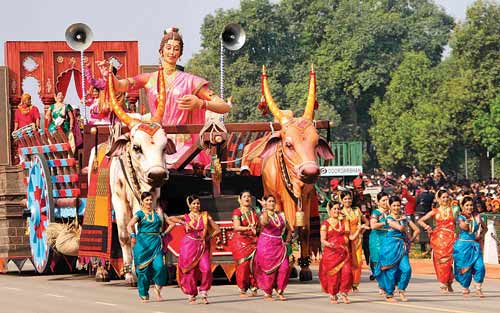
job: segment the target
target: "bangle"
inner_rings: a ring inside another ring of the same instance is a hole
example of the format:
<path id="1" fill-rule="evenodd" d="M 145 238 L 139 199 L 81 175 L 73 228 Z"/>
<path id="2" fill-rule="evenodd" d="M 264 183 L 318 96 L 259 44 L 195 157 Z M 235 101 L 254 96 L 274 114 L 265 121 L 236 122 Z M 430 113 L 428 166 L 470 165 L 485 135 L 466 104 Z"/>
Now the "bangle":
<path id="1" fill-rule="evenodd" d="M 208 107 L 208 102 L 207 100 L 203 100 L 202 105 L 201 104 L 200 109 L 205 109 L 205 111 Z"/>
<path id="2" fill-rule="evenodd" d="M 135 239 L 136 237 L 136 233 L 129 233 L 129 237 L 132 239 Z"/>

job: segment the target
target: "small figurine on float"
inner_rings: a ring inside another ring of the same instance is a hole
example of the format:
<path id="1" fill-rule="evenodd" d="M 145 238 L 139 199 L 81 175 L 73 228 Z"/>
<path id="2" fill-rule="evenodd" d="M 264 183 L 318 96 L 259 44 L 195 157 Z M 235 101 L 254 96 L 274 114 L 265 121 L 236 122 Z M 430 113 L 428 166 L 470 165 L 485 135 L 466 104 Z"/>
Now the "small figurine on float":
<path id="1" fill-rule="evenodd" d="M 40 114 L 38 108 L 32 105 L 31 100 L 31 95 L 25 92 L 21 97 L 21 101 L 17 108 L 15 112 L 14 123 L 14 131 L 18 129 L 26 126 L 31 124 L 38 129 L 40 126 Z"/>

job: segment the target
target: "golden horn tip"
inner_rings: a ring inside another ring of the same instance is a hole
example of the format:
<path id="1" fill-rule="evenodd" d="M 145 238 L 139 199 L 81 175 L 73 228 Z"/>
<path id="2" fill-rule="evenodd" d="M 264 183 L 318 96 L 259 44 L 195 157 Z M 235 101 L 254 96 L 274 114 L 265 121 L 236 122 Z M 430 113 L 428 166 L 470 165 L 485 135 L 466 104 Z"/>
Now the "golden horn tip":
<path id="1" fill-rule="evenodd" d="M 266 69 L 265 65 L 262 65 L 262 74 L 264 74 L 264 75 L 268 73 L 266 73 Z"/>
<path id="2" fill-rule="evenodd" d="M 312 62 L 310 71 L 313 72 L 314 72 L 314 65 Z"/>

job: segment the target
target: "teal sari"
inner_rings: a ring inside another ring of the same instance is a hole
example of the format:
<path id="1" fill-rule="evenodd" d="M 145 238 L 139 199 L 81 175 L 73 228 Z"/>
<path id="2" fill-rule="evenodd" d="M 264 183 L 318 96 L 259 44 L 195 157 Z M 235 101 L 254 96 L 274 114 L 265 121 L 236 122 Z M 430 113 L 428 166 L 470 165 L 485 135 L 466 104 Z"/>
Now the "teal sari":
<path id="1" fill-rule="evenodd" d="M 165 286 L 167 282 L 167 272 L 163 256 L 161 230 L 162 230 L 163 222 L 159 215 L 154 211 L 150 214 L 146 215 L 143 211 L 138 211 L 135 215 L 138 219 L 138 230 L 136 239 L 136 243 L 133 249 L 134 261 L 138 282 L 138 289 L 140 297 L 148 297 L 148 292 L 151 280 L 159 286 Z"/>
<path id="2" fill-rule="evenodd" d="M 465 288 L 469 288 L 469 287 L 473 278 L 476 283 L 481 283 L 484 281 L 485 273 L 485 266 L 483 260 L 480 244 L 476 239 L 476 233 L 479 228 L 479 226 L 475 218 L 468 220 L 465 216 L 461 215 L 457 217 L 457 222 L 463 221 L 464 222 L 469 223 L 470 230 L 466 231 L 461 229 L 457 240 L 455 241 L 453 254 L 455 279 Z"/>

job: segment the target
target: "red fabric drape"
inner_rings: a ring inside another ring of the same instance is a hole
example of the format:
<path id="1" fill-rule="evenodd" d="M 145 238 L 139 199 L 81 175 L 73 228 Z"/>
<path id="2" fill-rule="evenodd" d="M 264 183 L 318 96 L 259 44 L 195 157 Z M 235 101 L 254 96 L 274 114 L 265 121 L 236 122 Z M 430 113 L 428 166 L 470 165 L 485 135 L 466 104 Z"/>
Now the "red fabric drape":
<path id="1" fill-rule="evenodd" d="M 63 92 L 64 95 L 66 95 L 72 75 L 74 74 L 74 81 L 78 96 L 80 99 L 82 98 L 81 73 L 79 70 L 75 69 L 70 69 L 60 74 L 57 80 L 56 85 L 56 92 Z M 86 81 L 85 86 L 86 90 L 89 90 L 90 84 Z M 85 96 L 88 97 L 88 94 Z"/>

